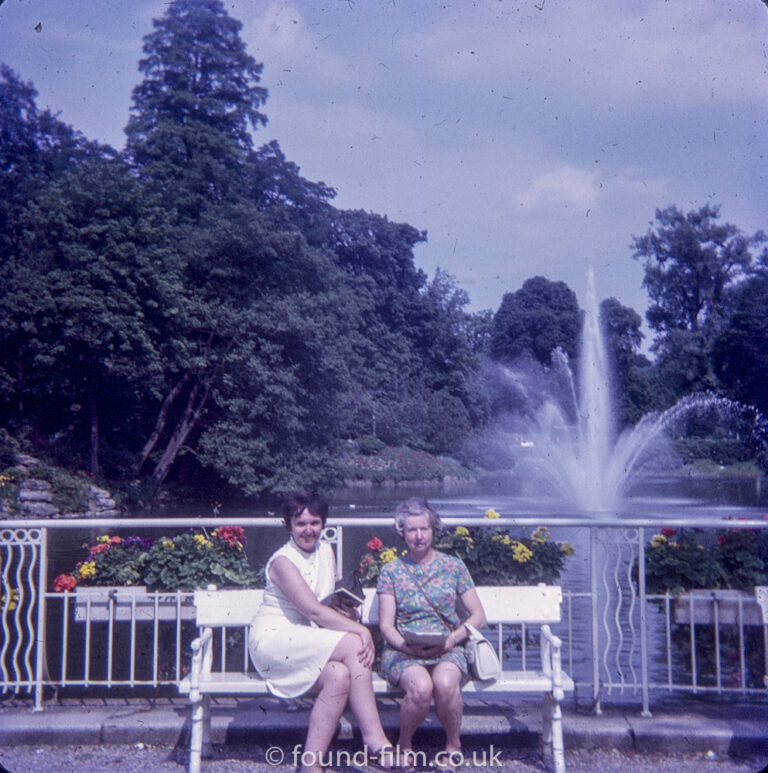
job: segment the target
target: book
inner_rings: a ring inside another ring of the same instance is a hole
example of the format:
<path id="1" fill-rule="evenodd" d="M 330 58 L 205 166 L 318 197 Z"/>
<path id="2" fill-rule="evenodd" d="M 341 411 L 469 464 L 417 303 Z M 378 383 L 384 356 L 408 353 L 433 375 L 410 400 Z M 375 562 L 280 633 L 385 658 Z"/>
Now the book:
<path id="1" fill-rule="evenodd" d="M 424 632 L 404 631 L 400 631 L 407 644 L 421 646 L 429 646 L 442 645 L 449 633 L 434 631 Z"/>
<path id="2" fill-rule="evenodd" d="M 356 595 L 353 591 L 345 587 L 341 587 L 336 589 L 325 597 L 321 599 L 321 603 L 325 605 L 333 605 L 345 603 L 359 605 L 364 603 L 364 597 Z"/>
<path id="3" fill-rule="evenodd" d="M 365 598 L 361 580 L 359 570 L 353 570 L 345 575 L 335 583 L 334 590 L 323 598 L 321 599 L 321 603 L 326 605 L 341 606 L 356 606 L 364 603 Z"/>

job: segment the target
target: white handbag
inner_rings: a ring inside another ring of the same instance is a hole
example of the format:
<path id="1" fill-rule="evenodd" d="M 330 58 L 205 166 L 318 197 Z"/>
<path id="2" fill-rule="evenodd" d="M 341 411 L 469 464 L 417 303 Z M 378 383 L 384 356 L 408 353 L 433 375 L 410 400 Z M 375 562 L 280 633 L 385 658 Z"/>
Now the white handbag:
<path id="1" fill-rule="evenodd" d="M 469 633 L 469 638 L 464 647 L 470 675 L 474 680 L 487 681 L 497 679 L 501 672 L 501 665 L 496 650 L 488 639 L 483 636 L 480 631 L 470 624 L 464 623 Z"/>

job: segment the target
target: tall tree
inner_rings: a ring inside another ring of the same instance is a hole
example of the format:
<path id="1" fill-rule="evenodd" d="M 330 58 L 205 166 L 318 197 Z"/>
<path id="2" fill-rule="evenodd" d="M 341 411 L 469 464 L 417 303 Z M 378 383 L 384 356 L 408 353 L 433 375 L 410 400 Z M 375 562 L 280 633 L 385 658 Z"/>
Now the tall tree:
<path id="1" fill-rule="evenodd" d="M 676 396 L 698 389 L 717 388 L 718 384 L 711 363 L 711 345 L 728 313 L 726 308 L 729 291 L 748 275 L 752 262 L 752 250 L 767 239 L 762 232 L 746 237 L 735 225 L 720 222 L 719 208 L 708 205 L 685 214 L 675 207 L 656 211 L 656 225 L 643 236 L 633 238 L 634 258 L 644 260 L 644 281 L 651 303 L 646 314 L 649 325 L 657 333 L 651 349 L 659 354 L 659 364 Z"/>
<path id="2" fill-rule="evenodd" d="M 183 218 L 196 219 L 206 204 L 230 198 L 244 182 L 243 170 L 252 144 L 250 130 L 266 123 L 266 117 L 260 110 L 267 97 L 267 91 L 259 85 L 262 66 L 249 55 L 240 36 L 241 23 L 228 15 L 221 0 L 172 0 L 162 18 L 154 20 L 154 32 L 144 38 L 145 57 L 138 66 L 145 78 L 134 90 L 130 119 L 126 128 L 128 153 L 143 176 L 162 188 L 169 204 L 177 206 Z"/>
<path id="3" fill-rule="evenodd" d="M 491 357 L 502 362 L 510 362 L 522 356 L 530 356 L 543 365 L 549 365 L 553 349 L 561 347 L 571 359 L 576 357 L 581 326 L 581 315 L 575 293 L 562 281 L 553 282 L 540 275 L 527 280 L 517 292 L 505 294 L 493 320 L 490 349 Z"/>

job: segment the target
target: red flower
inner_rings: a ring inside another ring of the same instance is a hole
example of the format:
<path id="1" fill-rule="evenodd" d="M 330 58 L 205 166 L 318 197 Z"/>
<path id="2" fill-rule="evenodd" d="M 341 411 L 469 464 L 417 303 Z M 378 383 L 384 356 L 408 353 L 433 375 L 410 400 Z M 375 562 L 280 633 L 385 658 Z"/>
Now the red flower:
<path id="1" fill-rule="evenodd" d="M 717 541 L 718 545 L 723 546 L 726 542 L 726 537 L 722 535 L 718 536 Z"/>
<path id="2" fill-rule="evenodd" d="M 661 534 L 666 537 L 670 537 L 675 535 L 676 531 L 677 530 L 671 527 L 663 527 L 661 530 Z"/>
<path id="3" fill-rule="evenodd" d="M 377 537 L 375 537 L 365 544 L 371 551 L 376 551 L 383 547 L 383 542 Z"/>
<path id="4" fill-rule="evenodd" d="M 53 588 L 55 592 L 68 592 L 73 590 L 77 586 L 77 581 L 73 576 L 65 574 L 61 574 L 54 579 L 53 584 Z"/>
<path id="5" fill-rule="evenodd" d="M 90 558 L 100 553 L 109 549 L 109 545 L 106 543 L 100 543 L 95 545 L 90 548 Z"/>
<path id="6" fill-rule="evenodd" d="M 221 526 L 216 531 L 216 537 L 227 542 L 231 546 L 244 542 L 244 528 L 240 526 Z"/>
<path id="7" fill-rule="evenodd" d="M 109 544 L 112 545 L 117 544 L 121 544 L 123 539 L 119 536 L 115 535 L 111 537 L 110 536 Z"/>

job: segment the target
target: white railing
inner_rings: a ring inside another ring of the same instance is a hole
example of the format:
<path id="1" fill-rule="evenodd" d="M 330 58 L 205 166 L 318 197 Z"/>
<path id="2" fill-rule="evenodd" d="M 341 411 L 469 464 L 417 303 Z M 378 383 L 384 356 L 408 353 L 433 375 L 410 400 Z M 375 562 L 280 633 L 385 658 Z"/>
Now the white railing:
<path id="1" fill-rule="evenodd" d="M 32 694 L 36 710 L 43 707 L 44 690 L 93 691 L 108 689 L 138 692 L 174 686 L 183 678 L 195 629 L 189 593 L 144 593 L 92 590 L 85 594 L 57 593 L 51 589 L 54 574 L 71 569 L 80 556 L 78 540 L 106 533 L 141 534 L 156 532 L 171 536 L 190 528 L 238 525 L 245 526 L 252 566 L 257 567 L 285 537 L 279 518 L 145 519 L 35 520 L 0 521 L 0 577 L 3 581 L 0 605 L 0 693 Z M 651 693 L 707 693 L 768 697 L 768 626 L 753 617 L 753 607 L 740 596 L 734 603 L 720 597 L 690 600 L 688 618 L 672 597 L 645 594 L 644 545 L 662 525 L 657 521 L 527 517 L 492 519 L 443 518 L 446 527 L 473 526 L 514 528 L 548 526 L 555 540 L 571 540 L 577 551 L 563 573 L 563 619 L 556 632 L 563 641 L 564 667 L 576 682 L 577 700 L 587 697 L 598 712 L 603 700 L 639 701 L 642 712 L 649 715 Z M 328 537 L 335 543 L 340 570 L 350 569 L 371 537 L 391 533 L 391 518 L 358 517 L 329 519 Z M 495 632 L 509 660 L 519 660 L 521 668 L 534 656 L 525 630 Z M 664 526 L 705 529 L 767 529 L 768 522 L 711 520 L 703 521 L 664 521 Z M 243 632 L 227 631 L 227 635 L 245 639 Z M 637 564 L 639 583 L 631 576 Z M 244 643 L 240 659 L 248 660 Z"/>

